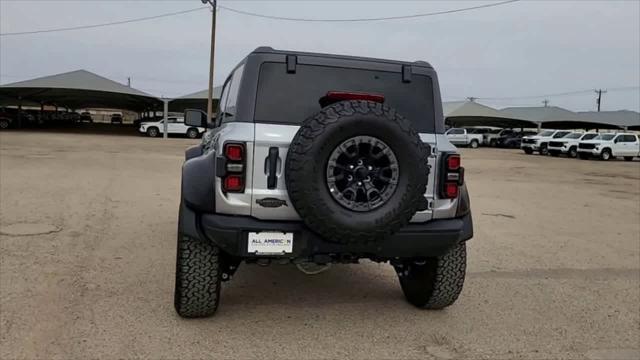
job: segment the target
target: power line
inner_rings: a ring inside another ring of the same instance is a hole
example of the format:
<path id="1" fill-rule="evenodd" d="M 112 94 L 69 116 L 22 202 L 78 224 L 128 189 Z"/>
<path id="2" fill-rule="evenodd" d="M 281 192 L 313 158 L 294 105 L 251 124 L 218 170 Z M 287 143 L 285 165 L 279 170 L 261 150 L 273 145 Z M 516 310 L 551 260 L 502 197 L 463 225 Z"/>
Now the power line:
<path id="1" fill-rule="evenodd" d="M 447 14 L 486 8 L 498 6 L 516 2 L 521 0 L 510 0 L 500 2 L 470 7 L 434 12 L 387 17 L 367 18 L 337 19 L 320 19 L 298 18 L 284 17 L 261 14 L 236 9 L 225 6 L 218 5 L 218 8 L 242 15 L 257 17 L 276 20 L 303 22 L 363 22 L 393 20 L 416 18 Z M 161 14 L 153 16 L 138 18 L 112 22 L 70 27 L 18 32 L 0 33 L 0 36 L 14 36 L 69 31 L 111 26 L 150 20 L 184 14 L 208 9 L 206 6 L 177 12 Z"/>
<path id="2" fill-rule="evenodd" d="M 529 99 L 533 99 L 551 97 L 564 96 L 584 94 L 589 94 L 593 93 L 594 89 L 592 88 L 590 89 L 578 90 L 559 93 L 546 94 L 536 95 L 523 96 L 505 97 L 480 97 L 477 99 L 484 100 L 510 100 Z M 640 89 L 640 86 L 626 86 L 624 87 L 608 88 L 609 91 L 618 91 L 635 90 Z"/>
<path id="3" fill-rule="evenodd" d="M 220 5 L 217 7 L 232 12 L 244 15 L 269 19 L 274 20 L 278 20 L 300 22 L 363 22 L 378 21 L 395 20 L 415 18 L 419 18 L 438 15 L 454 13 L 479 9 L 493 7 L 516 2 L 521 0 L 510 0 L 464 8 L 455 9 L 435 12 L 405 15 L 385 17 L 367 18 L 335 19 L 296 18 L 268 15 L 235 9 Z"/>
<path id="4" fill-rule="evenodd" d="M 112 22 L 95 24 L 61 28 L 48 29 L 29 31 L 20 32 L 0 33 L 0 36 L 8 36 L 29 35 L 43 33 L 59 32 L 94 28 L 124 24 L 151 20 L 194 12 L 209 9 L 206 7 L 200 7 L 193 9 L 169 13 L 161 14 L 153 16 L 144 17 Z"/>

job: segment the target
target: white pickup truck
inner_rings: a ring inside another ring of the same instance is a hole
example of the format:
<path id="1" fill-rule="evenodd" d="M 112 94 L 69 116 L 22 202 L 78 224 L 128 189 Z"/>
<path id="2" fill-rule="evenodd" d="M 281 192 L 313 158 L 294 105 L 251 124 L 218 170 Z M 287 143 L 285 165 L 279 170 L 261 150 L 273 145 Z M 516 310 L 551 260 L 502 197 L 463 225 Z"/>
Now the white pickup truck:
<path id="1" fill-rule="evenodd" d="M 470 133 L 467 129 L 461 128 L 452 128 L 444 132 L 450 143 L 456 146 L 468 146 L 472 148 L 476 148 L 482 143 L 483 139 L 483 134 L 478 134 Z"/>
<path id="2" fill-rule="evenodd" d="M 612 133 L 608 134 L 602 134 L 590 140 L 582 141 L 578 144 L 578 156 L 582 159 L 586 159 L 594 157 L 599 158 L 606 161 L 616 157 L 622 157 L 627 161 L 631 161 L 635 157 L 640 157 L 640 142 L 637 134 L 629 133 L 619 133 L 615 134 Z"/>
<path id="3" fill-rule="evenodd" d="M 184 135 L 190 138 L 197 138 L 207 130 L 201 127 L 194 127 L 185 125 L 183 117 L 169 117 L 167 125 L 167 134 Z M 148 122 L 144 122 L 140 123 L 139 132 L 147 135 L 150 137 L 156 137 L 162 134 L 164 127 L 164 120 L 158 120 L 160 121 Z"/>
<path id="4" fill-rule="evenodd" d="M 592 132 L 586 133 L 578 132 L 574 132 L 567 135 L 560 139 L 554 139 L 548 142 L 548 149 L 549 155 L 553 156 L 566 155 L 572 158 L 576 158 L 578 153 L 577 152 L 578 145 L 581 141 L 585 141 L 590 140 L 598 136 L 598 133 Z"/>
<path id="5" fill-rule="evenodd" d="M 526 136 L 522 138 L 521 149 L 527 154 L 531 154 L 536 151 L 541 155 L 548 155 L 548 143 L 553 140 L 562 138 L 571 133 L 573 131 L 557 130 L 544 130 L 536 135 L 532 136 Z"/>

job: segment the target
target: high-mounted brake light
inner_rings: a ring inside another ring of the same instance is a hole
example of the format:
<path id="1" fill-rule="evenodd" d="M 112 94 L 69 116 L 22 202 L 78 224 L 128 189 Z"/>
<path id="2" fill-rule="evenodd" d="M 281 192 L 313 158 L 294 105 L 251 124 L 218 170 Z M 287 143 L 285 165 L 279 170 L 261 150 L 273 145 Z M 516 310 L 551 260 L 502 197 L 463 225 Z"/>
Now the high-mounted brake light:
<path id="1" fill-rule="evenodd" d="M 225 149 L 224 150 L 226 158 L 231 161 L 242 161 L 244 156 L 244 146 L 241 144 L 230 143 L 225 145 Z"/>
<path id="2" fill-rule="evenodd" d="M 330 91 L 326 93 L 326 95 L 319 99 L 320 105 L 324 107 L 337 102 L 348 100 L 363 100 L 376 102 L 380 103 L 384 103 L 385 99 L 384 95 L 367 93 L 354 92 Z"/>

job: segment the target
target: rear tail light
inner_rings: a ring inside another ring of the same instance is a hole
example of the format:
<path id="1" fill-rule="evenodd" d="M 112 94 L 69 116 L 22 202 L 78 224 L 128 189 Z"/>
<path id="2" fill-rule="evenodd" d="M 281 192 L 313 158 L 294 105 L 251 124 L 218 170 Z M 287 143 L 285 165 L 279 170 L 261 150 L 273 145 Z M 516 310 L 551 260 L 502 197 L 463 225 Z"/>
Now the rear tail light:
<path id="1" fill-rule="evenodd" d="M 461 159 L 459 154 L 446 154 L 443 163 L 441 181 L 441 197 L 449 199 L 456 199 L 459 195 L 459 188 L 464 182 L 464 169 L 461 165 Z"/>
<path id="2" fill-rule="evenodd" d="M 226 161 L 224 175 L 222 178 L 222 187 L 224 192 L 241 193 L 245 191 L 245 166 L 246 160 L 245 143 L 225 143 L 223 149 L 224 157 Z"/>

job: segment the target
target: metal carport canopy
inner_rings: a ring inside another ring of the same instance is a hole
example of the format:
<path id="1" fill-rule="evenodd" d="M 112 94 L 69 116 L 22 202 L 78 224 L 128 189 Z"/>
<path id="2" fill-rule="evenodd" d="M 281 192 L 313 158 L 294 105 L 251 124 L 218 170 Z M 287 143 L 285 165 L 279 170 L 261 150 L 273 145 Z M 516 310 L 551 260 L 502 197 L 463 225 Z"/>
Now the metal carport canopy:
<path id="1" fill-rule="evenodd" d="M 536 122 L 518 118 L 502 112 L 490 107 L 471 101 L 461 101 L 457 102 L 443 102 L 443 111 L 447 124 L 454 126 L 484 126 L 506 128 L 537 128 L 538 124 Z"/>
<path id="2" fill-rule="evenodd" d="M 579 117 L 588 121 L 613 125 L 630 130 L 640 130 L 640 113 L 638 112 L 627 110 L 617 110 L 619 111 L 583 112 L 579 112 L 577 113 Z"/>
<path id="3" fill-rule="evenodd" d="M 85 70 L 79 70 L 70 72 L 2 85 L 0 85 L 0 98 L 5 105 L 17 105 L 30 103 L 51 104 L 72 109 L 89 108 L 109 108 L 136 111 L 142 111 L 161 108 L 163 102 L 154 96 L 90 72 Z"/>
<path id="4" fill-rule="evenodd" d="M 169 111 L 174 112 L 184 112 L 185 109 L 198 109 L 206 112 L 207 110 L 208 89 L 207 89 L 193 93 L 185 95 L 178 98 L 172 99 L 169 103 Z M 218 86 L 213 88 L 213 106 L 215 111 L 221 94 L 222 86 Z"/>
<path id="5" fill-rule="evenodd" d="M 610 123 L 596 121 L 593 119 L 582 117 L 576 113 L 560 107 L 551 106 L 545 107 L 510 107 L 500 110 L 501 112 L 520 119 L 527 120 L 541 124 L 541 128 L 554 129 L 620 129 L 620 126 Z"/>

